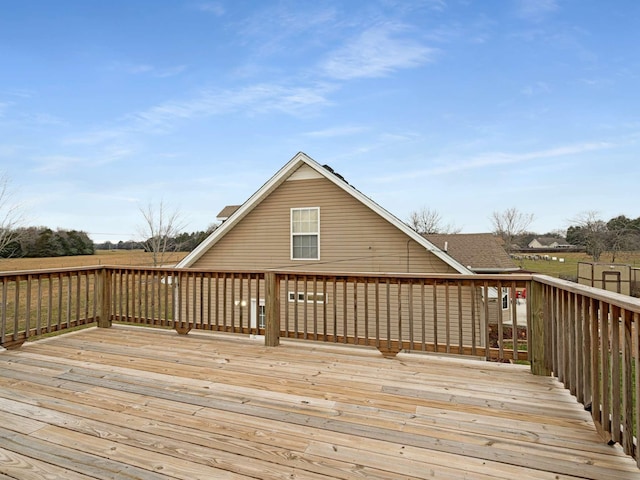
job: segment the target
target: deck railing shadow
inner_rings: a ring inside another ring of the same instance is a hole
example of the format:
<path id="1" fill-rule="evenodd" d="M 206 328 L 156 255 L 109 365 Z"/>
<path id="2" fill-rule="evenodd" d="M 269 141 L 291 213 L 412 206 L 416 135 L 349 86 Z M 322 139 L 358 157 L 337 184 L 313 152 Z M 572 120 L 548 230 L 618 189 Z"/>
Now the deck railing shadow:
<path id="1" fill-rule="evenodd" d="M 640 300 L 540 275 L 455 275 L 365 274 L 256 271 L 230 272 L 186 269 L 99 267 L 0 273 L 0 346 L 17 349 L 23 342 L 41 336 L 93 324 L 107 328 L 114 322 L 169 328 L 184 334 L 195 329 L 263 336 L 266 346 L 277 346 L 281 337 L 374 347 L 390 358 L 402 350 L 472 356 L 494 361 L 530 363 L 532 374 L 556 376 L 590 412 L 597 428 L 606 442 L 621 444 L 626 453 L 638 460 L 637 433 L 640 429 L 640 383 L 639 346 Z"/>

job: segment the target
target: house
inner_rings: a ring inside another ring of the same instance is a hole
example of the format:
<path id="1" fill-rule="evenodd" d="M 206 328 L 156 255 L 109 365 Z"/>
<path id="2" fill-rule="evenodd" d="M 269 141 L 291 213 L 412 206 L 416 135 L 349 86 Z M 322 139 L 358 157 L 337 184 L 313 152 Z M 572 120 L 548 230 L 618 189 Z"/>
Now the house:
<path id="1" fill-rule="evenodd" d="M 550 248 L 554 249 L 559 248 L 570 248 L 573 246 L 569 244 L 562 238 L 550 237 L 539 237 L 534 239 L 528 244 L 528 248 L 534 248 L 538 249 L 545 248 Z"/>
<path id="2" fill-rule="evenodd" d="M 223 209 L 219 216 L 224 221 L 215 231 L 177 265 L 181 268 L 195 268 L 213 271 L 264 271 L 273 270 L 306 273 L 356 274 L 377 273 L 399 274 L 454 273 L 472 275 L 479 264 L 458 252 L 459 258 L 470 264 L 470 268 L 427 238 L 421 235 L 355 188 L 329 167 L 321 165 L 300 151 L 242 205 Z M 405 321 L 396 336 L 425 335 L 429 339 L 446 330 L 456 338 L 481 338 L 484 334 L 480 320 L 485 313 L 481 303 L 486 295 L 480 288 L 460 290 L 432 284 L 415 293 L 397 284 L 386 284 L 385 295 L 398 305 L 416 304 L 416 309 L 437 313 L 439 325 L 430 325 L 428 331 L 418 331 L 418 321 L 413 328 Z M 297 304 L 312 305 L 316 321 L 329 326 L 324 335 L 347 337 L 352 334 L 353 316 L 373 307 L 371 303 L 348 308 L 346 304 L 356 298 L 361 302 L 367 297 L 369 285 L 354 287 L 345 283 L 342 290 L 331 289 L 312 281 L 309 288 L 305 279 L 303 288 L 296 282 L 285 285 L 282 301 L 287 306 L 285 315 L 298 316 Z M 264 319 L 264 300 L 258 292 L 264 292 L 264 285 L 260 284 L 243 287 L 251 293 L 250 303 L 225 304 L 225 309 L 248 308 L 252 328 L 262 328 Z M 214 287 L 195 285 L 194 302 L 210 303 L 194 305 L 193 316 L 222 307 L 211 303 L 211 294 L 202 294 L 218 288 L 217 282 Z M 463 304 L 459 322 L 449 326 L 444 319 L 450 305 Z M 344 312 L 342 321 L 335 322 L 335 312 Z M 232 281 L 229 289 L 243 288 Z M 378 311 L 370 311 L 371 317 L 380 315 Z M 332 311 L 334 318 L 326 322 Z M 389 312 L 399 311 L 394 306 Z"/>
<path id="3" fill-rule="evenodd" d="M 471 234 L 424 234 L 425 238 L 473 272 L 478 273 L 512 273 L 520 270 L 503 247 L 500 238 L 490 233 L 475 233 Z"/>
<path id="4" fill-rule="evenodd" d="M 363 194 L 326 166 L 322 166 L 302 152 L 295 156 L 242 205 L 223 208 L 218 217 L 224 222 L 177 266 L 183 268 L 265 270 L 269 269 L 361 273 L 471 273 L 473 272 Z"/>

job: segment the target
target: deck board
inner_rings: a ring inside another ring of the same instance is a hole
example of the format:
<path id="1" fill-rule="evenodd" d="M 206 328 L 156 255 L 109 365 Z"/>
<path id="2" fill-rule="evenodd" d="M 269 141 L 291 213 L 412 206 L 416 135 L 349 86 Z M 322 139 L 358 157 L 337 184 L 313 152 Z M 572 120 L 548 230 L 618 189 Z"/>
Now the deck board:
<path id="1" fill-rule="evenodd" d="M 561 385 L 552 378 L 532 376 L 524 366 L 415 354 L 401 354 L 395 359 L 383 359 L 376 350 L 300 341 L 283 341 L 280 347 L 268 348 L 258 341 L 235 335 L 192 333 L 185 336 L 162 330 L 118 326 L 108 329 L 91 329 L 24 345 L 20 350 L 0 352 L 0 478 L 113 478 L 168 479 L 224 478 L 305 479 L 340 478 L 405 479 L 434 478 L 461 479 L 639 479 L 640 471 L 619 447 L 602 444 L 589 415 Z"/>

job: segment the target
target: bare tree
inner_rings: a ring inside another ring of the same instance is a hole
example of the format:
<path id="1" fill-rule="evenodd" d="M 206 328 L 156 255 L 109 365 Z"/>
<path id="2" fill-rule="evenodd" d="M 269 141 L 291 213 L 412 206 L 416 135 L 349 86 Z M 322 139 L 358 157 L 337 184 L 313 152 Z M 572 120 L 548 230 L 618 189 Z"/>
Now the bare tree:
<path id="1" fill-rule="evenodd" d="M 145 207 L 141 207 L 140 211 L 144 219 L 144 223 L 140 228 L 140 233 L 143 239 L 143 244 L 146 250 L 152 252 L 153 266 L 163 265 L 167 257 L 169 252 L 176 251 L 175 239 L 186 225 L 179 210 L 168 209 L 163 200 L 157 205 L 150 203 Z"/>
<path id="2" fill-rule="evenodd" d="M 459 233 L 461 229 L 452 224 L 443 225 L 441 215 L 435 210 L 423 206 L 422 208 L 411 212 L 407 223 L 414 230 L 421 234 L 436 234 L 440 233 L 449 234 Z"/>
<path id="3" fill-rule="evenodd" d="M 570 221 L 572 225 L 567 232 L 567 242 L 585 246 L 586 251 L 592 258 L 594 262 L 598 262 L 602 253 L 607 249 L 610 235 L 607 223 L 600 219 L 598 211 L 587 211 L 581 213 Z"/>
<path id="4" fill-rule="evenodd" d="M 5 173 L 0 173 L 0 256 L 12 242 L 18 241 L 23 230 L 24 218 L 24 210 L 22 205 L 14 201 L 14 192 L 11 187 L 11 182 L 9 176 Z"/>
<path id="5" fill-rule="evenodd" d="M 495 211 L 491 215 L 490 219 L 496 235 L 501 236 L 504 241 L 506 251 L 512 251 L 513 238 L 526 232 L 529 226 L 534 221 L 534 215 L 520 211 L 516 208 L 512 207 L 501 212 Z"/>

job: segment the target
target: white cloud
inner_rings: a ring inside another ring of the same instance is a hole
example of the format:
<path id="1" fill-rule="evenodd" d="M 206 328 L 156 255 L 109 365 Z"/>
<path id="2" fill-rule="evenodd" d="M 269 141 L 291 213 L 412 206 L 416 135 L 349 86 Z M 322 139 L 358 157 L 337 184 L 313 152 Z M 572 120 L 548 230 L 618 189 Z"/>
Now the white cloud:
<path id="1" fill-rule="evenodd" d="M 142 63 L 137 64 L 125 62 L 121 62 L 113 62 L 106 68 L 109 70 L 123 72 L 132 75 L 148 75 L 160 78 L 170 77 L 181 73 L 188 67 L 185 65 L 179 65 L 168 67 L 158 67 L 150 64 Z"/>
<path id="2" fill-rule="evenodd" d="M 4 117 L 5 113 L 12 104 L 12 102 L 0 102 L 0 118 L 3 117 Z"/>
<path id="3" fill-rule="evenodd" d="M 267 83 L 226 90 L 203 90 L 192 97 L 182 100 L 171 100 L 151 107 L 145 110 L 129 113 L 121 119 L 120 125 L 109 128 L 99 129 L 66 139 L 62 142 L 67 145 L 78 144 L 95 145 L 124 138 L 135 133 L 150 134 L 167 133 L 177 122 L 218 115 L 237 113 L 248 115 L 257 115 L 278 112 L 288 115 L 297 116 L 303 115 L 316 108 L 331 104 L 326 95 L 336 87 L 328 84 L 319 84 L 308 86 L 289 86 Z"/>
<path id="4" fill-rule="evenodd" d="M 375 77 L 385 76 L 399 69 L 416 67 L 432 61 L 439 50 L 423 45 L 411 38 L 401 36 L 405 27 L 395 24 L 386 24 L 370 28 L 363 32 L 344 47 L 334 52 L 321 66 L 325 74 L 330 77 L 343 80 L 358 78 Z"/>
<path id="5" fill-rule="evenodd" d="M 50 155 L 46 156 L 41 156 L 34 159 L 41 165 L 33 170 L 36 172 L 41 173 L 57 173 L 68 169 L 76 165 L 81 164 L 86 160 L 82 157 L 63 155 Z"/>
<path id="6" fill-rule="evenodd" d="M 195 4 L 195 8 L 200 11 L 214 14 L 214 15 L 219 17 L 225 15 L 225 10 L 223 5 L 219 2 L 203 2 L 196 5 Z"/>
<path id="7" fill-rule="evenodd" d="M 549 93 L 551 90 L 550 86 L 545 82 L 538 81 L 532 84 L 527 85 L 522 89 L 521 93 L 527 96 L 533 96 L 538 94 Z"/>
<path id="8" fill-rule="evenodd" d="M 429 176 L 443 175 L 494 166 L 516 164 L 533 160 L 539 160 L 574 155 L 597 150 L 612 148 L 614 144 L 603 142 L 597 142 L 595 143 L 587 143 L 563 146 L 550 149 L 530 152 L 518 153 L 491 152 L 479 155 L 469 160 L 460 162 L 454 159 L 450 159 L 445 162 L 441 160 L 440 165 L 426 169 L 387 176 L 376 179 L 379 183 L 384 183 Z"/>
<path id="9" fill-rule="evenodd" d="M 33 96 L 33 92 L 29 90 L 23 89 L 10 89 L 8 90 L 2 90 L 1 89 L 0 94 L 10 96 L 24 98 L 30 98 Z"/>
<path id="10" fill-rule="evenodd" d="M 204 90 L 198 95 L 190 99 L 179 101 L 169 101 L 146 110 L 133 113 L 128 117 L 134 122 L 133 129 L 137 131 L 160 128 L 164 129 L 176 121 L 200 117 L 240 112 L 251 115 L 275 112 L 280 112 L 291 115 L 301 114 L 305 109 L 328 104 L 326 93 L 332 88 L 327 85 L 291 87 L 274 84 L 258 84 L 233 90 Z"/>
<path id="11" fill-rule="evenodd" d="M 367 130 L 367 128 L 358 126 L 344 126 L 340 127 L 336 127 L 320 130 L 313 131 L 305 133 L 304 135 L 310 137 L 325 138 L 329 138 L 341 136 L 347 136 L 356 134 L 361 133 Z"/>
<path id="12" fill-rule="evenodd" d="M 559 9 L 557 0 L 518 0 L 517 5 L 517 13 L 522 18 L 534 21 L 540 20 L 547 15 Z"/>

